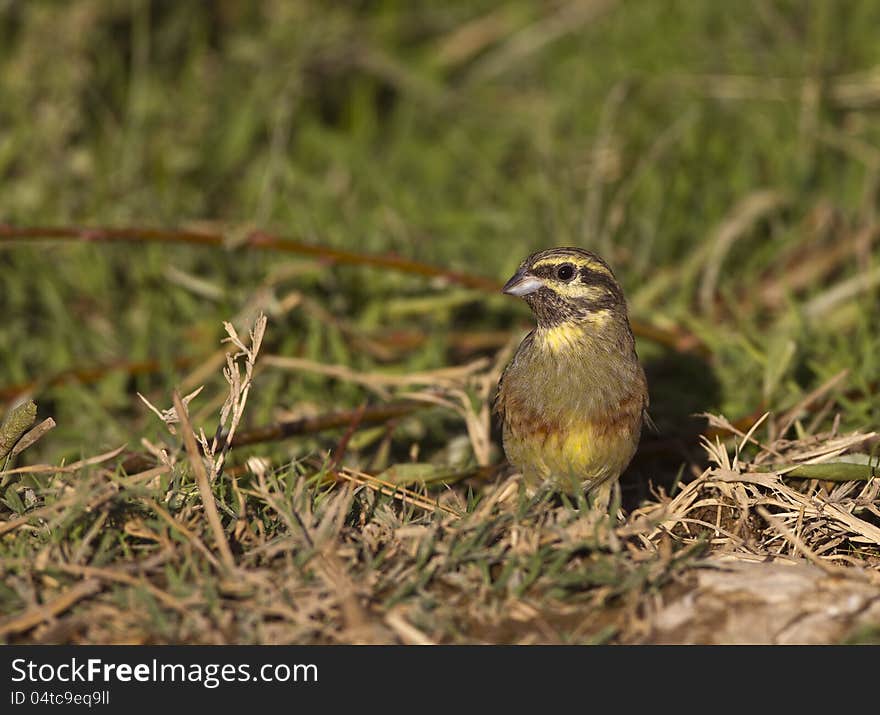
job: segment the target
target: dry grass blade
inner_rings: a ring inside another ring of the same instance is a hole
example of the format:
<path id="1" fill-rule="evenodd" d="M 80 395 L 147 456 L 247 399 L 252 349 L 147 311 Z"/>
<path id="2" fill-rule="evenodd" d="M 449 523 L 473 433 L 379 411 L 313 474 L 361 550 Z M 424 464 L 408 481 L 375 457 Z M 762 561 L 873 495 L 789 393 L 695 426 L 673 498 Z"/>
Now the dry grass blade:
<path id="1" fill-rule="evenodd" d="M 0 536 L 26 525 L 33 519 L 40 519 L 61 513 L 85 499 L 86 509 L 94 509 L 108 500 L 118 493 L 119 487 L 116 483 L 105 484 L 104 486 L 85 498 L 75 493 L 67 495 L 48 505 L 34 509 L 21 516 L 6 522 L 0 522 Z M 169 471 L 169 467 L 164 465 L 118 481 L 124 486 L 131 486 L 146 482 Z"/>
<path id="2" fill-rule="evenodd" d="M 169 431 L 172 435 L 177 434 L 174 425 L 179 422 L 179 413 L 173 408 L 162 410 L 153 405 L 145 396 L 138 392 L 137 394 L 139 398 L 147 408 L 151 410 L 166 426 Z M 181 398 L 181 402 L 184 407 L 188 407 L 190 402 L 202 392 L 204 386 L 201 386 Z"/>
<path id="3" fill-rule="evenodd" d="M 52 418 L 47 418 L 25 433 L 17 442 L 9 453 L 9 459 L 14 460 L 16 456 L 24 451 L 41 439 L 44 435 L 56 427 L 56 421 Z"/>
<path id="4" fill-rule="evenodd" d="M 865 71 L 839 76 L 831 84 L 830 89 L 831 97 L 838 106 L 853 109 L 861 109 L 876 106 L 880 101 L 880 66 L 875 66 Z"/>
<path id="5" fill-rule="evenodd" d="M 439 67 L 448 68 L 463 64 L 512 31 L 513 27 L 511 15 L 508 8 L 501 7 L 492 9 L 488 12 L 457 27 L 437 43 L 435 51 L 435 61 Z"/>
<path id="6" fill-rule="evenodd" d="M 710 429 L 720 430 L 734 434 L 742 438 L 740 450 L 745 443 L 750 442 L 760 447 L 767 452 L 781 458 L 783 456 L 771 447 L 763 444 L 753 437 L 754 429 L 759 425 L 768 417 L 769 413 L 765 412 L 754 421 L 752 423 L 748 434 L 739 429 L 723 416 L 708 413 L 704 413 L 700 416 L 707 417 Z"/>
<path id="7" fill-rule="evenodd" d="M 347 642 L 362 644 L 387 642 L 388 638 L 381 628 L 375 623 L 370 614 L 361 604 L 359 598 L 360 590 L 335 552 L 343 520 L 351 505 L 353 490 L 347 489 L 335 495 L 330 501 L 316 529 L 311 530 L 306 522 L 314 518 L 312 513 L 301 516 L 294 505 L 304 486 L 301 481 L 293 500 L 278 499 L 277 482 L 273 482 L 273 489 L 269 488 L 267 471 L 257 466 L 259 489 L 256 493 L 286 524 L 291 534 L 300 531 L 314 559 L 319 576 L 329 588 L 333 598 L 339 605 L 342 617 L 344 638 Z"/>
<path id="8" fill-rule="evenodd" d="M 207 471 L 192 428 L 186 408 L 176 390 L 173 396 L 174 407 L 182 428 L 184 444 L 191 464 L 202 501 L 205 514 L 214 536 L 215 542 L 224 566 L 232 572 L 235 568 L 235 560 L 228 543 L 215 503 Z"/>
<path id="9" fill-rule="evenodd" d="M 880 267 L 876 267 L 865 272 L 842 281 L 829 288 L 809 301 L 803 308 L 804 314 L 812 320 L 818 320 L 840 305 L 874 289 L 880 285 Z"/>
<path id="10" fill-rule="evenodd" d="M 756 444 L 761 444 L 755 440 L 754 440 L 752 436 L 760 426 L 769 416 L 770 412 L 765 412 L 751 427 L 748 432 L 744 435 L 742 440 L 736 448 L 732 468 L 735 469 L 738 467 L 741 450 L 750 441 Z"/>
<path id="11" fill-rule="evenodd" d="M 875 432 L 862 433 L 856 432 L 851 434 L 827 439 L 817 446 L 811 446 L 796 450 L 789 454 L 788 458 L 802 464 L 814 464 L 827 461 L 869 441 L 874 440 L 879 434 Z"/>
<path id="12" fill-rule="evenodd" d="M 385 621 L 392 629 L 405 645 L 434 645 L 437 644 L 425 634 L 406 620 L 403 614 L 399 609 L 395 609 L 386 614 Z"/>
<path id="13" fill-rule="evenodd" d="M 878 485 L 875 479 L 843 482 L 829 494 L 815 482 L 801 482 L 795 489 L 784 478 L 797 471 L 820 466 L 841 470 L 847 466 L 862 479 L 871 465 L 850 463 L 829 464 L 828 460 L 854 449 L 875 437 L 875 433 L 854 433 L 846 436 L 817 436 L 794 442 L 776 440 L 772 454 L 781 456 L 789 465 L 772 467 L 749 465 L 725 455 L 723 445 L 707 443 L 711 458 L 718 466 L 708 469 L 697 479 L 687 484 L 675 498 L 644 507 L 636 512 L 636 517 L 645 516 L 656 525 L 646 539 L 655 544 L 667 534 L 686 541 L 695 540 L 701 534 L 712 533 L 712 546 L 740 554 L 802 556 L 827 572 L 840 576 L 844 571 L 832 563 L 836 561 L 860 565 L 864 573 L 873 574 L 880 555 L 880 528 L 876 519 L 880 514 L 876 507 Z M 772 453 L 763 447 L 754 462 L 765 461 Z M 717 417 L 713 424 L 726 425 L 726 420 Z M 760 526 L 755 517 L 760 518 L 770 529 Z M 812 478 L 806 471 L 799 477 Z M 821 472 L 813 475 L 821 480 Z"/>
<path id="14" fill-rule="evenodd" d="M 96 579 L 86 579 L 78 583 L 62 593 L 47 604 L 33 608 L 20 615 L 0 624 L 0 638 L 5 638 L 10 635 L 25 632 L 46 621 L 64 612 L 79 601 L 92 595 L 101 589 L 100 581 Z"/>
<path id="15" fill-rule="evenodd" d="M 490 448 L 489 423 L 490 415 L 487 401 L 481 402 L 480 408 L 475 410 L 472 404 L 470 396 L 463 390 L 447 390 L 446 393 L 451 399 L 433 392 L 406 393 L 402 396 L 408 399 L 421 401 L 447 408 L 459 414 L 465 423 L 471 445 L 478 464 L 484 467 L 490 465 Z"/>
<path id="16" fill-rule="evenodd" d="M 238 351 L 231 355 L 227 355 L 227 367 L 224 371 L 224 375 L 229 385 L 229 394 L 221 410 L 220 425 L 227 426 L 225 436 L 221 439 L 218 431 L 210 445 L 202 434 L 201 440 L 202 446 L 212 465 L 211 483 L 221 474 L 226 455 L 242 418 L 252 384 L 254 368 L 265 333 L 267 322 L 266 316 L 260 312 L 256 319 L 250 335 L 250 347 L 246 346 L 239 337 L 231 323 L 225 321 L 224 326 L 229 336 L 223 342 L 230 342 L 237 347 Z M 238 358 L 244 358 L 244 375 L 240 370 Z"/>
<path id="17" fill-rule="evenodd" d="M 218 430 L 210 442 L 202 430 L 196 433 L 191 423 L 187 403 L 199 395 L 200 387 L 184 398 L 175 390 L 173 397 L 173 407 L 167 410 L 159 410 L 140 394 L 142 400 L 165 424 L 173 434 L 173 425 L 179 422 L 183 431 L 183 441 L 202 501 L 204 512 L 213 535 L 223 568 L 230 572 L 235 570 L 236 564 L 220 519 L 211 486 L 222 473 L 224 463 L 237 428 L 242 418 L 252 384 L 254 368 L 266 329 L 267 319 L 261 312 L 257 317 L 250 334 L 250 346 L 246 346 L 231 323 L 223 322 L 228 337 L 223 342 L 230 342 L 237 350 L 227 355 L 224 376 L 229 386 L 229 391 L 222 406 Z M 201 541 L 184 529 L 183 534 L 202 551 Z M 162 448 L 152 450 L 170 464 L 174 461 Z M 155 504 L 153 509 L 166 521 L 171 517 Z M 243 373 L 239 361 L 242 357 L 244 366 Z M 225 435 L 220 431 L 225 427 Z M 210 557 L 213 565 L 217 563 Z"/>
<path id="18" fill-rule="evenodd" d="M 858 255 L 859 247 L 866 242 L 872 243 L 878 230 L 878 226 L 872 225 L 844 237 L 836 237 L 833 244 L 822 243 L 810 249 L 806 249 L 802 244 L 797 244 L 797 253 L 788 258 L 785 269 L 780 276 L 779 266 L 775 265 L 762 277 L 760 285 L 756 287 L 750 286 L 749 294 L 741 296 L 744 302 L 754 299 L 755 289 L 760 303 L 767 308 L 778 310 L 783 307 L 787 298 L 792 295 L 796 295 L 812 287 L 826 284 L 833 274 L 838 273 L 844 268 L 847 261 Z M 831 223 L 831 218 L 822 220 L 822 224 Z"/>
<path id="19" fill-rule="evenodd" d="M 780 418 L 778 422 L 777 435 L 784 436 L 801 414 L 838 386 L 850 373 L 850 369 L 843 369 L 817 388 L 806 395 L 793 407 Z"/>
<path id="20" fill-rule="evenodd" d="M 765 190 L 750 194 L 733 208 L 730 214 L 718 228 L 712 242 L 712 249 L 707 261 L 699 291 L 700 303 L 703 312 L 708 315 L 712 314 L 716 289 L 721 272 L 723 261 L 737 239 L 746 233 L 756 222 L 785 204 L 787 200 L 783 194 L 774 190 Z"/>
<path id="21" fill-rule="evenodd" d="M 143 588 L 150 592 L 155 598 L 165 605 L 181 613 L 186 613 L 188 606 L 161 589 L 155 586 L 144 578 L 138 578 L 117 569 L 100 568 L 89 566 L 82 566 L 60 563 L 47 566 L 48 570 L 56 569 L 66 573 L 90 579 L 96 579 L 112 583 L 121 583 L 139 588 Z"/>
<path id="22" fill-rule="evenodd" d="M 787 528 L 783 522 L 771 514 L 767 509 L 760 505 L 756 505 L 755 509 L 760 516 L 791 543 L 797 551 L 803 554 L 809 561 L 817 566 L 830 575 L 841 575 L 846 572 L 844 569 L 837 567 L 821 558 L 800 539 L 794 532 Z"/>
<path id="23" fill-rule="evenodd" d="M 358 371 L 344 365 L 331 365 L 301 358 L 270 355 L 262 359 L 261 364 L 288 370 L 301 370 L 363 385 L 374 391 L 383 399 L 389 399 L 390 395 L 385 387 L 408 387 L 416 385 L 429 385 L 450 387 L 461 384 L 470 376 L 484 369 L 489 363 L 488 359 L 482 358 L 464 365 L 444 368 L 432 371 L 396 375 L 383 373 Z"/>
<path id="24" fill-rule="evenodd" d="M 143 498 L 140 500 L 153 511 L 174 530 L 179 532 L 185 538 L 218 570 L 222 570 L 222 565 L 211 552 L 197 534 L 193 532 L 177 520 L 172 517 L 170 513 L 151 499 Z"/>
<path id="25" fill-rule="evenodd" d="M 611 10 L 616 4 L 615 0 L 571 0 L 549 16 L 522 29 L 497 48 L 489 52 L 475 64 L 469 76 L 469 80 L 483 82 L 491 80 L 532 55 L 548 44 L 580 28 Z"/>
<path id="26" fill-rule="evenodd" d="M 48 465 L 44 464 L 27 466 L 4 471 L 0 471 L 0 477 L 17 474 L 71 473 L 79 471 L 85 467 L 92 466 L 112 460 L 121 454 L 125 449 L 127 445 L 123 445 L 113 450 L 90 458 L 77 461 L 67 465 Z"/>
<path id="27" fill-rule="evenodd" d="M 360 471 L 348 468 L 344 468 L 335 474 L 338 478 L 365 486 L 387 496 L 392 497 L 401 501 L 431 512 L 439 510 L 458 519 L 462 516 L 459 512 L 437 501 L 433 501 L 418 493 L 390 482 L 378 478 Z"/>

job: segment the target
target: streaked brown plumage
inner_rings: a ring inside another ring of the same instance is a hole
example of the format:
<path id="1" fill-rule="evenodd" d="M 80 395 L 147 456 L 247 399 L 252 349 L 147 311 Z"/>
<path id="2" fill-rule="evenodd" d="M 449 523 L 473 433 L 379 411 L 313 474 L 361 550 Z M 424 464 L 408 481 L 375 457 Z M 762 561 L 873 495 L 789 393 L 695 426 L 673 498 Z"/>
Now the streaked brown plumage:
<path id="1" fill-rule="evenodd" d="M 548 481 L 568 493 L 583 489 L 593 492 L 595 506 L 606 509 L 613 486 L 635 452 L 648 402 L 646 377 L 637 357 L 623 293 L 608 265 L 596 254 L 574 247 L 561 247 L 535 253 L 523 262 L 503 291 L 524 298 L 536 316 L 537 327 L 524 338 L 499 382 L 495 405 L 502 418 L 504 449 L 510 463 L 522 472 L 527 483 L 535 485 Z"/>

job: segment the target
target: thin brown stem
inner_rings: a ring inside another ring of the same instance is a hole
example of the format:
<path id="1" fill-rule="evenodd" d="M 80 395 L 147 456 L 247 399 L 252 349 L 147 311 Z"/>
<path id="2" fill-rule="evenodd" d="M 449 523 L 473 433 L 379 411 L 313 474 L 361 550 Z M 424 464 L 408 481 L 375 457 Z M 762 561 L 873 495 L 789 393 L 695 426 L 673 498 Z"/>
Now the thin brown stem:
<path id="1" fill-rule="evenodd" d="M 312 244 L 257 230 L 248 233 L 238 247 L 285 252 L 308 256 L 328 263 L 374 267 L 431 278 L 440 278 L 450 282 L 487 293 L 498 293 L 502 287 L 498 281 L 485 277 L 447 269 L 389 253 L 372 254 Z M 0 224 L 0 243 L 29 242 L 52 240 L 76 240 L 84 242 L 105 243 L 121 242 L 181 244 L 220 248 L 233 246 L 222 234 L 196 231 L 153 229 L 128 227 L 86 227 L 64 226 L 22 227 Z M 695 352 L 706 354 L 707 350 L 695 336 L 680 329 L 669 330 L 634 320 L 631 324 L 636 335 L 680 352 Z"/>

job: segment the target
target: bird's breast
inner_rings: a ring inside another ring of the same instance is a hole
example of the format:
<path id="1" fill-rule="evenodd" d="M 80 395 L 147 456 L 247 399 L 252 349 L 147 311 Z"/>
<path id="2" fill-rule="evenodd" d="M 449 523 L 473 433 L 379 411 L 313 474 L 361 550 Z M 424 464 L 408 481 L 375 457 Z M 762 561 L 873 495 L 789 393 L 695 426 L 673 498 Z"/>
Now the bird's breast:
<path id="1" fill-rule="evenodd" d="M 525 415 L 510 414 L 504 425 L 504 447 L 510 462 L 522 472 L 528 481 L 541 481 L 551 477 L 562 483 L 571 482 L 572 488 L 602 481 L 607 478 L 619 476 L 634 454 L 640 434 L 641 416 L 629 411 L 603 419 L 583 420 L 572 420 L 562 423 L 529 420 Z"/>
<path id="2" fill-rule="evenodd" d="M 589 345 L 575 342 L 577 338 L 555 331 L 548 336 L 534 334 L 525 340 L 504 376 L 499 394 L 499 404 L 504 416 L 504 448 L 510 462 L 532 480 L 554 477 L 583 484 L 618 476 L 631 459 L 639 439 L 645 402 L 644 374 L 635 357 L 623 353 L 614 345 L 599 341 Z"/>

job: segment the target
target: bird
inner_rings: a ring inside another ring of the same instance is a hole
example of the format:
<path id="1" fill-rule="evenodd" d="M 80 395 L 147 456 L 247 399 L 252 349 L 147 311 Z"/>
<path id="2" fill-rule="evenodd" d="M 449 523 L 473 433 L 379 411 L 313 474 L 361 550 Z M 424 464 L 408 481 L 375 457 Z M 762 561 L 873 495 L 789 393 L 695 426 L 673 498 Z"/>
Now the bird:
<path id="1" fill-rule="evenodd" d="M 509 463 L 522 474 L 524 483 L 533 489 L 543 485 L 568 494 L 587 493 L 594 509 L 607 511 L 619 477 L 634 457 L 649 404 L 647 377 L 638 358 L 623 291 L 607 262 L 595 253 L 576 247 L 563 246 L 535 252 L 523 261 L 501 291 L 524 299 L 535 316 L 537 326 L 524 337 L 499 379 L 493 408 L 501 420 L 503 448 Z"/>

